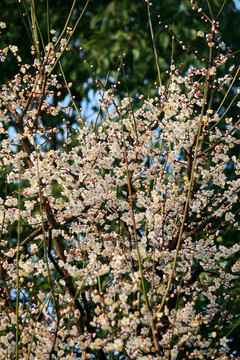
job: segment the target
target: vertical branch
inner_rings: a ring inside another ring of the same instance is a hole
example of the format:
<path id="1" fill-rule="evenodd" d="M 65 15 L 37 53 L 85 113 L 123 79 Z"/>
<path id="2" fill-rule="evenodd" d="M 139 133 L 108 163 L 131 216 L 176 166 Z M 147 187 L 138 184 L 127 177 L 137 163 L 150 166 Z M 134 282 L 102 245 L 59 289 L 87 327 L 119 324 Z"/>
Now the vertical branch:
<path id="1" fill-rule="evenodd" d="M 68 16 L 63 29 L 56 43 L 55 44 L 55 48 L 58 45 L 64 34 L 67 28 L 71 18 L 73 12 L 75 7 L 76 1 L 77 0 L 74 0 L 71 7 L 70 12 L 69 11 Z"/>
<path id="2" fill-rule="evenodd" d="M 81 13 L 76 21 L 73 29 L 66 42 L 66 43 L 63 48 L 59 55 L 58 55 L 56 60 L 52 67 L 51 71 L 48 74 L 49 78 L 55 67 L 61 58 L 65 51 L 79 23 L 86 10 L 87 7 L 90 0 L 87 0 Z M 64 32 L 65 31 L 63 31 L 58 40 L 59 42 L 61 39 L 61 37 Z M 58 42 L 55 45 L 55 49 L 56 47 L 56 46 Z M 67 25 L 66 26 L 67 28 Z"/>
<path id="3" fill-rule="evenodd" d="M 2 264 L 3 262 L 2 256 L 0 256 L 0 278 L 3 284 L 3 286 L 6 298 L 10 309 L 13 313 L 15 312 L 15 308 L 13 303 L 7 282 L 5 278 L 5 269 L 4 269 Z M 5 220 L 5 210 L 4 210 L 2 218 L 1 228 L 0 235 L 0 239 L 2 239 L 3 232 L 4 228 Z M 6 200 L 7 188 L 7 178 L 6 176 L 5 183 L 5 197 L 4 201 Z"/>
<path id="4" fill-rule="evenodd" d="M 121 62 L 122 68 L 124 79 L 124 81 L 127 92 L 129 103 L 132 113 L 132 115 L 134 123 L 134 127 L 136 135 L 137 141 L 138 139 L 138 134 L 136 120 L 134 114 L 133 108 L 132 107 L 130 95 L 126 79 L 126 77 L 123 61 L 123 56 L 121 56 Z"/>
<path id="5" fill-rule="evenodd" d="M 57 338 L 57 334 L 60 321 L 58 303 L 56 300 L 52 283 L 50 271 L 48 262 L 47 253 L 46 243 L 45 230 L 43 214 L 42 201 L 41 185 L 39 169 L 38 153 L 37 156 L 37 174 L 39 198 L 40 200 L 39 202 L 40 210 L 42 225 L 43 242 L 44 250 L 44 254 L 47 271 L 49 285 L 52 297 L 54 308 L 56 312 L 56 327 L 55 329 L 53 341 L 51 349 L 49 356 L 49 360 L 53 359 L 52 358 L 53 353 Z"/>
<path id="6" fill-rule="evenodd" d="M 81 114 L 79 110 L 73 97 L 70 89 L 67 82 L 64 71 L 63 70 L 61 62 L 59 60 L 59 65 L 64 81 L 66 87 L 71 100 L 79 118 L 83 121 L 82 115 Z"/>
<path id="7" fill-rule="evenodd" d="M 192 186 L 194 179 L 194 170 L 196 162 L 197 154 L 197 150 L 200 136 L 201 128 L 199 128 L 199 130 L 196 142 L 195 152 L 192 166 L 191 175 L 191 176 L 188 189 L 187 197 L 184 210 L 183 218 L 181 224 L 180 230 L 179 231 L 177 243 L 175 251 L 175 254 L 171 271 L 166 289 L 160 305 L 155 315 L 155 316 L 162 311 L 164 305 L 170 289 L 172 282 L 175 270 L 177 263 L 178 252 L 179 252 L 181 240 L 187 215 L 188 211 L 189 202 L 191 195 Z M 202 123 L 202 119 L 201 117 L 201 121 Z"/>
<path id="8" fill-rule="evenodd" d="M 17 234 L 18 232 L 17 240 L 17 244 L 16 265 L 16 274 L 17 272 L 16 281 L 17 292 L 16 295 L 16 331 L 15 342 L 16 340 L 15 348 L 15 352 L 16 360 L 18 360 L 19 356 L 19 298 L 20 284 L 19 273 L 19 269 L 20 243 L 20 235 L 21 227 L 20 229 L 21 221 L 21 157 L 19 160 L 19 176 L 18 197 L 18 221 Z"/>
<path id="9" fill-rule="evenodd" d="M 162 86 L 160 70 L 158 60 L 157 52 L 155 43 L 154 38 L 154 34 L 152 26 L 150 10 L 150 5 L 148 2 L 147 6 L 148 12 L 148 18 L 150 30 L 152 41 L 154 53 L 156 66 L 157 67 L 158 77 L 158 81 L 160 86 Z"/>
<path id="10" fill-rule="evenodd" d="M 31 0 L 31 16 L 33 32 L 33 38 L 37 53 L 39 58 L 40 58 L 40 51 L 38 35 L 37 30 L 37 26 L 36 13 L 34 0 Z"/>

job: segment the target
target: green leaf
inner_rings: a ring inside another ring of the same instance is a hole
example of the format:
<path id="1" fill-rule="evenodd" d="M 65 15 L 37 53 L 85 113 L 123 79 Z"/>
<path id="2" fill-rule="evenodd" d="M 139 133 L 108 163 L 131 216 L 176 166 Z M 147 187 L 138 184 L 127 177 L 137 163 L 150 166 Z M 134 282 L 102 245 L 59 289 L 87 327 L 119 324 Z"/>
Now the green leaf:
<path id="1" fill-rule="evenodd" d="M 139 49 L 134 49 L 132 50 L 133 56 L 134 61 L 137 61 L 140 57 L 140 53 Z"/>

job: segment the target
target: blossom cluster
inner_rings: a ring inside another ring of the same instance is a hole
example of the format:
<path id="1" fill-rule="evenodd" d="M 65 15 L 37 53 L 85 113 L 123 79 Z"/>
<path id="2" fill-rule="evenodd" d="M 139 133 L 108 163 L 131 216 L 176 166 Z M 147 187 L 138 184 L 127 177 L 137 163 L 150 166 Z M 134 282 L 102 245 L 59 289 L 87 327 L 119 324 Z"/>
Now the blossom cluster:
<path id="1" fill-rule="evenodd" d="M 60 94 L 63 87 L 62 77 L 52 71 L 57 57 L 52 43 L 47 46 L 44 59 L 35 58 L 33 65 L 21 64 L 19 73 L 1 87 L 0 98 L 0 165 L 6 189 L 0 199 L 1 238 L 0 249 L 0 270 L 2 291 L 0 318 L 1 358 L 11 359 L 17 347 L 20 359 L 92 359 L 114 359 L 118 353 L 121 358 L 143 360 L 166 359 L 236 359 L 223 332 L 224 327 L 230 327 L 236 314 L 227 311 L 231 306 L 239 275 L 239 244 L 226 244 L 219 242 L 224 224 L 240 230 L 237 205 L 240 185 L 239 176 L 240 162 L 231 151 L 240 144 L 236 134 L 239 124 L 239 116 L 229 118 L 225 103 L 226 96 L 219 97 L 220 90 L 237 100 L 236 80 L 239 69 L 231 68 L 224 78 L 218 78 L 218 70 L 228 58 L 219 54 L 207 68 L 190 68 L 184 75 L 172 64 L 168 85 L 157 86 L 154 99 L 141 96 L 137 99 L 124 98 L 119 104 L 116 89 L 100 91 L 101 122 L 93 127 L 79 116 L 72 128 L 68 127 L 69 108 L 65 108 L 60 101 L 54 106 L 51 101 L 52 96 Z M 62 146 L 51 148 L 51 141 L 54 136 L 62 140 Z M 63 38 L 59 43 L 62 51 L 67 43 Z M 4 61 L 8 51 L 3 50 L 1 56 Z M 211 42 L 213 28 L 206 41 Z M 64 118 L 61 125 L 55 120 Z M 215 96 L 216 102 L 208 99 Z M 231 178 L 227 175 L 230 167 Z"/>

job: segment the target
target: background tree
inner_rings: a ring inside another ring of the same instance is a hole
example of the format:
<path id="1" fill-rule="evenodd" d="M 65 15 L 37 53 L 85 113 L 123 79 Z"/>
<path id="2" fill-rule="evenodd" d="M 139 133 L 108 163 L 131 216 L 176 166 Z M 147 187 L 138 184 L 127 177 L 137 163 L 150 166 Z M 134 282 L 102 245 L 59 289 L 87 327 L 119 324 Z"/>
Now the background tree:
<path id="1" fill-rule="evenodd" d="M 126 65 L 125 69 L 130 96 L 152 90 L 152 83 L 157 80 L 157 69 L 153 67 L 154 59 L 153 46 L 149 28 L 148 13 L 144 1 L 133 1 L 129 2 L 124 0 L 120 2 L 108 1 L 89 2 L 85 15 L 79 24 L 78 29 L 73 38 L 71 55 L 65 54 L 63 59 L 63 65 L 67 75 L 68 81 L 73 81 L 72 93 L 80 100 L 86 96 L 90 88 L 96 91 L 94 84 L 89 82 L 92 77 L 92 72 L 89 66 L 82 61 L 85 55 L 89 63 L 93 65 L 94 70 L 101 78 L 105 78 L 109 70 L 111 77 L 116 77 L 116 70 L 119 64 L 119 53 L 126 53 Z M 163 25 L 171 27 L 180 40 L 187 47 L 184 53 L 179 42 L 175 41 L 173 53 L 179 62 L 183 62 L 185 67 L 192 65 L 199 65 L 202 58 L 207 58 L 208 54 L 196 34 L 197 29 L 208 32 L 209 25 L 201 20 L 201 12 L 193 18 L 190 1 L 169 0 L 168 2 L 154 3 L 151 12 L 152 24 L 160 69 L 163 73 L 169 64 L 172 52 L 172 42 L 168 30 Z M 22 52 L 26 59 L 30 60 L 29 56 L 32 43 L 32 36 L 28 16 L 31 17 L 31 1 L 21 1 L 17 8 L 15 0 L 2 0 L 1 5 L 2 21 L 12 20 L 9 24 L 9 30 L 2 39 L 3 44 L 7 45 L 15 42 L 21 45 Z M 47 6 L 48 1 L 35 1 L 35 12 L 44 43 L 48 42 L 48 29 L 55 29 L 57 34 L 61 32 L 66 19 L 65 14 L 69 13 L 72 3 L 61 0 L 57 0 Z M 219 0 L 215 0 L 212 4 L 213 15 L 220 21 L 222 38 L 234 51 L 238 50 L 240 30 L 238 26 L 239 12 L 232 0 L 224 2 Z M 0 77 L 2 83 L 17 71 L 14 62 L 4 67 Z M 76 19 L 85 4 L 75 1 L 74 13 L 69 25 L 73 27 Z M 197 5 L 208 13 L 207 1 L 198 1 Z M 199 52 L 199 60 L 195 59 L 194 50 Z M 124 83 L 121 88 L 125 93 Z M 84 52 L 78 51 L 81 46 Z M 158 23 L 163 20 L 162 26 Z"/>

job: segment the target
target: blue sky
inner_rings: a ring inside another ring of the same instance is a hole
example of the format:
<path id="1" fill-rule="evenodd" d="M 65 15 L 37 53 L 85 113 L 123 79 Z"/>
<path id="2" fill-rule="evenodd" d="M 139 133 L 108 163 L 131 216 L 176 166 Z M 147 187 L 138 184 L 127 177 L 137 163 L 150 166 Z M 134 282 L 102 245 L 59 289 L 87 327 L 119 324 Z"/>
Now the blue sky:
<path id="1" fill-rule="evenodd" d="M 236 4 L 237 9 L 240 9 L 240 0 L 234 0 L 235 6 Z"/>

